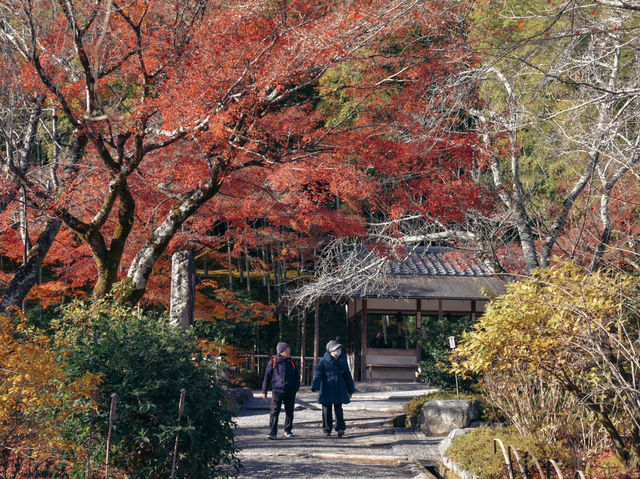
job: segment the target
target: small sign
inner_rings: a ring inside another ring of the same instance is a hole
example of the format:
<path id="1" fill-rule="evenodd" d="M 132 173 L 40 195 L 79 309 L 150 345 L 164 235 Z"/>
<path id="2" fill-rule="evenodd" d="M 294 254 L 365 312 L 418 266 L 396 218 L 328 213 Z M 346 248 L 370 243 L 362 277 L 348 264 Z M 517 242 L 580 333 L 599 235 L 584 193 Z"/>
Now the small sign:
<path id="1" fill-rule="evenodd" d="M 450 348 L 453 349 L 455 349 L 456 346 L 455 341 L 455 337 L 453 336 L 449 336 L 448 339 Z"/>

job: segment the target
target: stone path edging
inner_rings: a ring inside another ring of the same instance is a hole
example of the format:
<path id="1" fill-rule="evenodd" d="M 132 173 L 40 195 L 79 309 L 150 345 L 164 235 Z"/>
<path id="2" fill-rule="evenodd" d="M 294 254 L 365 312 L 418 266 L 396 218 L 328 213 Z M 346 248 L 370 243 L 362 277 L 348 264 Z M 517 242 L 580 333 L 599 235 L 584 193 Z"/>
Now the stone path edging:
<path id="1" fill-rule="evenodd" d="M 461 479 L 481 479 L 465 470 L 445 454 L 447 450 L 454 438 L 465 434 L 474 429 L 472 428 L 466 428 L 464 429 L 455 429 L 449 433 L 440 445 L 438 449 L 441 457 L 440 461 L 442 465 L 454 474 Z"/>
<path id="2" fill-rule="evenodd" d="M 442 456 L 441 461 L 442 465 L 448 469 L 457 476 L 462 479 L 480 479 L 480 478 L 467 471 L 463 469 L 456 463 L 447 456 Z"/>

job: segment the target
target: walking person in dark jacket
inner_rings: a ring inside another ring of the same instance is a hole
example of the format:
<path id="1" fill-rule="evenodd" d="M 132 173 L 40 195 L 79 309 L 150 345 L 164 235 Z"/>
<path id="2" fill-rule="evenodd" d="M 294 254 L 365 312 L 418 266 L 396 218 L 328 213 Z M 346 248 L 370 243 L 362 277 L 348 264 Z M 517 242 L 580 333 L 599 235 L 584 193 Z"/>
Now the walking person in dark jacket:
<path id="1" fill-rule="evenodd" d="M 284 433 L 285 437 L 293 437 L 292 432 L 295 398 L 300 386 L 300 376 L 297 367 L 290 357 L 291 350 L 288 344 L 283 342 L 279 342 L 276 347 L 277 355 L 268 362 L 266 369 L 262 387 L 262 393 L 265 400 L 267 397 L 267 389 L 271 385 L 272 393 L 272 400 L 270 416 L 270 431 L 266 438 L 271 439 L 276 439 L 277 435 L 278 423 L 279 416 L 283 402 L 284 404 L 285 414 Z"/>
<path id="2" fill-rule="evenodd" d="M 346 358 L 342 353 L 341 344 L 333 340 L 328 342 L 326 347 L 327 351 L 318 364 L 311 391 L 320 391 L 318 401 L 322 406 L 323 432 L 328 437 L 331 433 L 333 425 L 332 408 L 335 412 L 336 422 L 335 428 L 338 437 L 342 437 L 346 429 L 343 412 L 342 405 L 350 402 L 350 398 L 355 390 L 355 386 Z"/>

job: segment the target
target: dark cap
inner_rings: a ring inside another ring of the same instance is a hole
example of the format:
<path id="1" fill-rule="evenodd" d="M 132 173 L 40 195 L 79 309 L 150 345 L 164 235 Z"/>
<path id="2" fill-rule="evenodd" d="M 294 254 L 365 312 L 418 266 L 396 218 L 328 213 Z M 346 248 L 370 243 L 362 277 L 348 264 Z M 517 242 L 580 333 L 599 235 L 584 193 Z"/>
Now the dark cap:
<path id="1" fill-rule="evenodd" d="M 276 347 L 276 351 L 279 355 L 280 354 L 290 347 L 286 342 L 279 342 Z"/>

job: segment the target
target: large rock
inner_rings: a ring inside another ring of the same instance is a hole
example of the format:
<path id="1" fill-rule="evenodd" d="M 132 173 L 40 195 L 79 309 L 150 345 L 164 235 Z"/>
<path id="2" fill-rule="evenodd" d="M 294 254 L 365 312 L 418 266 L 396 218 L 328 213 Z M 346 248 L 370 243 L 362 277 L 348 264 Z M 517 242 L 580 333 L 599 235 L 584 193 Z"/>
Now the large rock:
<path id="1" fill-rule="evenodd" d="M 480 400 L 473 400 L 432 400 L 425 403 L 419 416 L 417 422 L 417 427 L 428 436 L 437 436 L 446 435 L 454 429 L 463 429 L 468 427 L 470 423 L 481 418 L 482 409 Z"/>
<path id="2" fill-rule="evenodd" d="M 231 389 L 227 389 L 227 395 L 228 401 L 227 406 L 228 410 L 233 413 L 237 413 L 242 406 L 242 404 L 253 398 L 253 392 L 248 388 L 233 388 Z"/>

